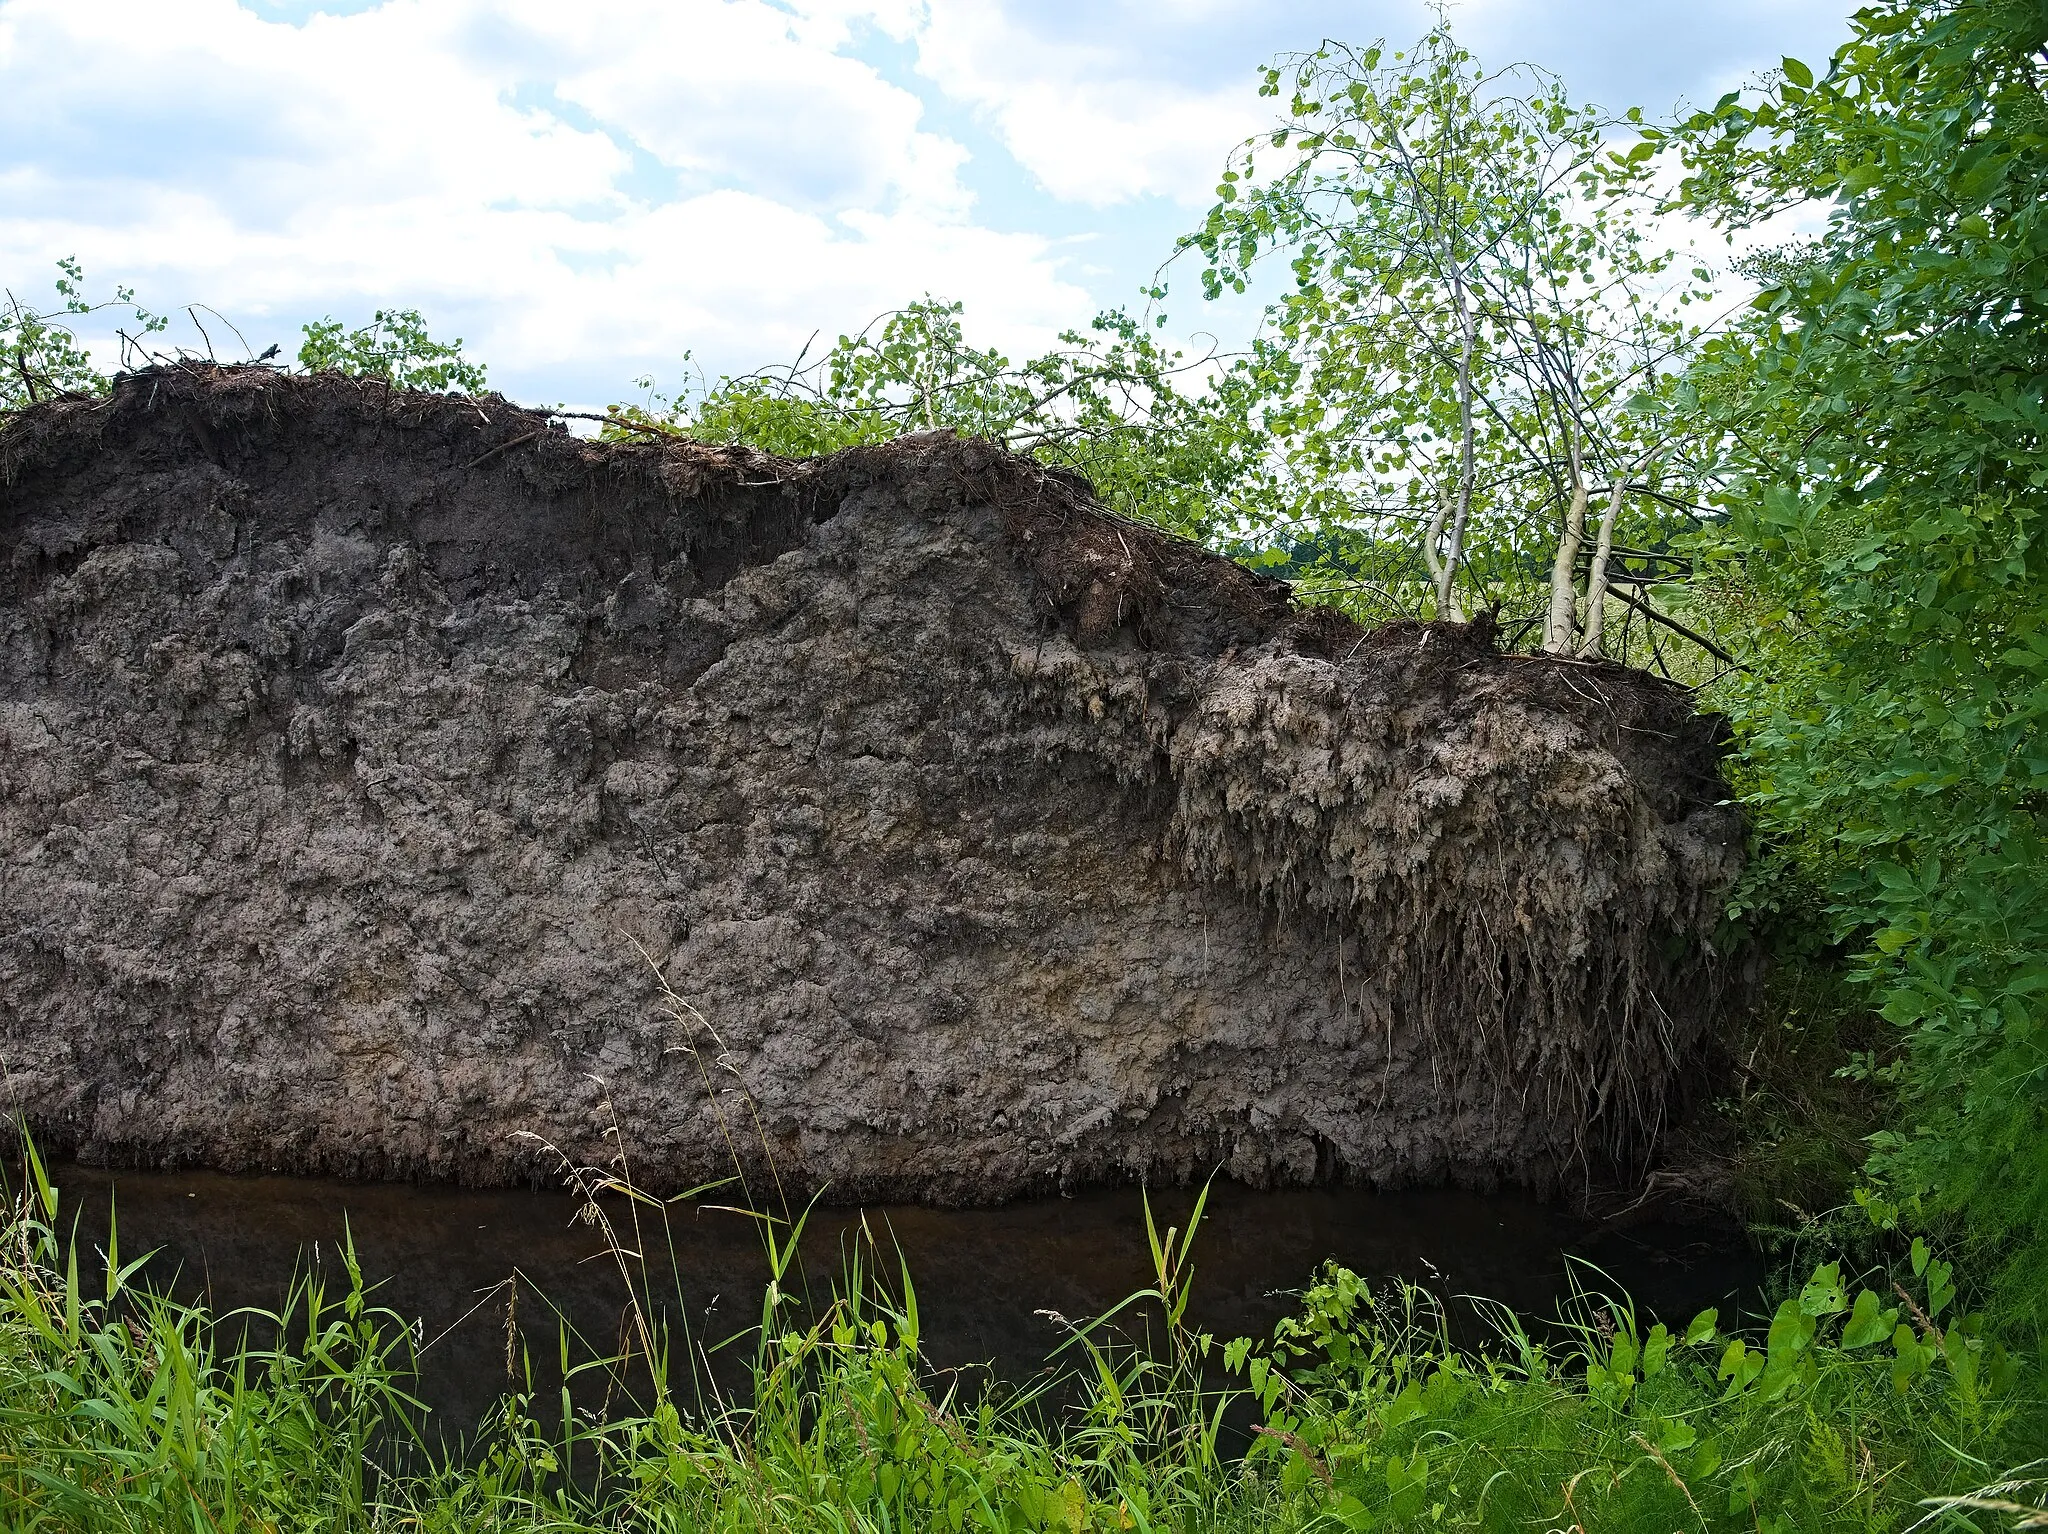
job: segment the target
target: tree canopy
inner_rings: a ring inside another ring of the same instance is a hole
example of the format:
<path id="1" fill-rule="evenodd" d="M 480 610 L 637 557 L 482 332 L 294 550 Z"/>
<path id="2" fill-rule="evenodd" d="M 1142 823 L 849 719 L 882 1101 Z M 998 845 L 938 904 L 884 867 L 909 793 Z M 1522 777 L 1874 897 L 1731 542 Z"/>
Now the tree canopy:
<path id="1" fill-rule="evenodd" d="M 1255 399 L 1283 512 L 1318 530 L 1365 527 L 1428 568 L 1434 612 L 1457 618 L 1475 601 L 1533 612 L 1549 649 L 1598 649 L 1614 527 L 1632 483 L 1650 475 L 1667 443 L 1650 404 L 1700 334 L 1685 316 L 1707 271 L 1690 272 L 1652 236 L 1647 144 L 1616 153 L 1611 119 L 1571 101 L 1561 81 L 1526 65 L 1490 74 L 1440 26 L 1409 51 L 1331 44 L 1266 69 L 1261 92 L 1286 103 L 1281 127 L 1240 147 L 1222 174 L 1216 206 L 1183 247 L 1201 255 L 1203 293 L 1244 292 L 1261 263 L 1284 258 L 1291 279 L 1237 373 Z M 1611 507 L 1585 602 L 1573 584 L 1595 483 Z M 1659 481 L 1683 460 L 1664 452 Z"/>
<path id="2" fill-rule="evenodd" d="M 1793 59 L 1761 100 L 1731 96 L 1663 138 L 1687 170 L 1681 205 L 1734 230 L 1800 204 L 1830 208 L 1825 232 L 1752 263 L 1766 283 L 1748 317 L 1708 345 L 1687 380 L 1686 411 L 1720 446 L 1725 479 L 1714 499 L 1726 518 L 1701 536 L 1700 600 L 1717 606 L 1723 632 L 1741 632 L 1753 666 L 1717 693 L 1740 727 L 1751 801 L 1788 867 L 1815 884 L 1839 935 L 1864 952 L 1865 972 L 1908 1051 L 1896 1070 L 1917 1113 L 1913 1125 L 1879 1138 L 1877 1212 L 1949 1211 L 2009 1256 L 2008 1278 L 2048 1318 L 2048 859 L 2041 822 L 2048 795 L 2048 446 L 2042 413 L 2048 380 L 2047 11 L 2019 0 L 1882 0 L 1855 15 L 1852 36 L 1820 74 Z"/>

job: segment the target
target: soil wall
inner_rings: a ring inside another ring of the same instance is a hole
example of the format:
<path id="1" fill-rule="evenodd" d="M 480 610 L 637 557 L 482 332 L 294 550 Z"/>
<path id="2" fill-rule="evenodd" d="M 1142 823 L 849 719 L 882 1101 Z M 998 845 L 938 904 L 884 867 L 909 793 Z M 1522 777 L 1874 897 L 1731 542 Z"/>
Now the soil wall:
<path id="1" fill-rule="evenodd" d="M 1671 1110 L 1730 982 L 1709 938 L 1742 847 L 1713 728 L 1675 687 L 1618 667 L 1497 654 L 1483 626 L 1405 625 L 1371 632 L 1292 604 L 1284 586 L 1100 509 L 1080 484 L 984 445 L 936 435 L 803 464 L 686 443 L 593 445 L 514 407 L 250 369 L 179 368 L 126 377 L 110 399 L 49 402 L 0 425 L 0 1050 L 6 1095 L 47 1139 L 95 1160 L 509 1182 L 546 1170 L 527 1134 L 596 1157 L 616 1121 L 642 1180 L 670 1188 L 744 1169 L 837 1194 L 961 1202 L 1121 1178 L 1556 1183 L 1629 1171 Z"/>

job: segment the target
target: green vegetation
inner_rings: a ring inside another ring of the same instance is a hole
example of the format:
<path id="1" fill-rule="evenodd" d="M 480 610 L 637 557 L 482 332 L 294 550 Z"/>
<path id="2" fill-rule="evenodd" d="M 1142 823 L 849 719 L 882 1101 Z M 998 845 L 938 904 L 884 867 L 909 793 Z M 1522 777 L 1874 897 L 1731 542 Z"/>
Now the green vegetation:
<path id="1" fill-rule="evenodd" d="M 1938 1218 L 1997 1272 L 2001 1305 L 2034 1329 L 2048 1322 L 2048 866 L 2041 819 L 2048 782 L 2048 568 L 2039 534 L 2048 504 L 2048 445 L 2042 430 L 2048 322 L 2048 104 L 2042 99 L 2048 20 L 2036 4 L 1969 3 L 1873 5 L 1822 79 L 1790 60 L 1774 93 L 1757 105 L 1728 100 L 1670 136 L 1690 171 L 1684 203 L 1737 228 L 1790 204 L 1835 199 L 1826 233 L 1755 263 L 1767 283 L 1749 317 L 1709 344 L 1692 370 L 1687 408 L 1721 434 L 1728 472 L 1714 499 L 1726 518 L 1701 536 L 1700 601 L 1743 640 L 1750 667 L 1716 691 L 1739 727 L 1751 801 L 1791 900 L 1820 905 L 1902 1045 L 1894 1059 L 1852 1062 L 1897 1084 L 1912 1123 L 1878 1135 L 1869 1207 L 1883 1221 Z"/>
<path id="2" fill-rule="evenodd" d="M 136 330 L 133 337 L 122 331 L 123 343 L 133 344 L 166 328 L 167 319 L 136 306 L 132 290 L 117 286 L 112 298 L 95 302 L 86 297 L 86 277 L 75 257 L 59 260 L 55 306 L 40 309 L 7 290 L 0 304 L 0 414 L 67 392 L 102 394 L 111 382 L 95 364 L 73 329 L 80 319 L 110 310 L 125 311 Z"/>
<path id="3" fill-rule="evenodd" d="M 1728 1052 L 1731 1078 L 1699 1130 L 1725 1147 L 1735 1205 L 1754 1235 L 1772 1248 L 1795 1238 L 1806 1243 L 1823 1234 L 1833 1256 L 1851 1249 L 1874 1256 L 1886 1243 L 1859 1211 L 1840 1209 L 1865 1171 L 1871 1136 L 1885 1128 L 1896 1109 L 1894 1090 L 1869 1070 L 1843 1071 L 1851 1059 L 1876 1061 L 1895 1048 L 1894 1031 L 1870 1008 L 1866 994 L 1836 965 L 1781 957 L 1766 975 L 1758 1002 L 1738 1018 Z"/>
<path id="4" fill-rule="evenodd" d="M 1154 281 L 1146 315 L 1111 311 L 1024 363 L 969 344 L 959 306 L 928 297 L 791 364 L 614 407 L 607 427 L 815 454 L 937 428 L 982 434 L 1092 479 L 1113 506 L 1210 543 L 1364 619 L 1497 611 L 1510 642 L 1656 665 L 1730 716 L 1758 854 L 1729 915 L 1774 961 L 1766 1002 L 1733 1041 L 1713 1146 L 1744 1212 L 1804 1265 L 1760 1337 L 1702 1320 L 1678 1337 L 1589 1300 L 1564 1338 L 1541 1345 L 1506 1317 L 1492 1347 L 1459 1353 L 1422 1297 L 1329 1273 L 1272 1343 L 1220 1348 L 1163 1317 L 1159 1353 L 1077 1338 L 1083 1407 L 1045 1422 L 1038 1401 L 972 1403 L 927 1393 L 908 1275 L 893 1298 L 864 1273 L 809 1324 L 778 1289 L 763 1307 L 752 1411 L 687 1412 L 656 1396 L 642 1416 L 539 1424 L 533 1397 L 513 1396 L 460 1470 L 429 1455 L 405 1391 L 404 1328 L 353 1291 L 336 1306 L 304 1288 L 270 1352 L 226 1343 L 228 1324 L 124 1289 L 88 1303 L 60 1262 L 50 1195 L 8 1232 L 0 1452 L 9 1520 L 68 1527 L 1385 1527 L 1862 1529 L 2035 1519 L 2042 1466 L 2003 1473 L 2048 1447 L 2036 1367 L 2048 1329 L 2048 574 L 2041 541 L 2048 494 L 2048 15 L 2035 0 L 1875 0 L 1824 71 L 1788 58 L 1770 86 L 1675 123 L 1591 113 L 1539 71 L 1485 72 L 1441 27 L 1407 52 L 1331 45 L 1263 72 L 1284 121 L 1231 157 L 1210 213 Z M 404 309 L 308 327 L 299 362 L 426 388 L 482 389 L 483 372 Z M 54 307 L 0 312 L 0 411 L 104 383 L 70 328 L 94 308 L 67 262 Z M 1279 282 L 1263 331 L 1242 355 L 1184 358 L 1157 338 L 1177 263 L 1191 261 L 1208 296 Z M 1654 239 L 1675 213 L 1733 235 L 1795 208 L 1826 214 L 1824 233 L 1737 260 L 1755 302 L 1717 313 L 1710 268 Z M 1265 1429 L 1242 1464 L 1222 1453 L 1213 1365 L 1226 1361 Z M 1163 1242 L 1154 1310 L 1185 1294 L 1184 1253 Z M 1958 1255 L 1980 1313 L 1953 1317 L 1955 1276 L 1924 1242 Z M 119 290 L 142 335 L 163 327 Z"/>
<path id="5" fill-rule="evenodd" d="M 1425 563 L 1435 612 L 1461 617 L 1460 585 L 1475 587 L 1510 620 L 1532 617 L 1551 651 L 1598 650 L 1604 600 L 1589 588 L 1578 617 L 1575 580 L 1595 485 L 1608 507 L 1595 579 L 1602 585 L 1615 530 L 1636 481 L 1691 499 L 1667 426 L 1650 408 L 1660 382 L 1699 334 L 1684 318 L 1706 269 L 1674 285 L 1678 255 L 1651 240 L 1648 160 L 1609 151 L 1610 121 L 1571 102 L 1557 79 L 1525 66 L 1490 76 L 1440 27 L 1407 53 L 1332 44 L 1265 70 L 1261 94 L 1286 102 L 1283 125 L 1232 156 L 1205 224 L 1182 248 L 1201 257 L 1204 295 L 1246 291 L 1262 263 L 1284 256 L 1292 283 L 1268 308 L 1266 329 L 1234 368 L 1266 431 L 1275 511 L 1316 529 L 1370 527 Z M 1383 578 L 1381 601 L 1401 607 Z"/>
<path id="6" fill-rule="evenodd" d="M 1881 1226 L 1937 1230 L 1996 1285 L 1995 1310 L 2029 1336 L 2048 1326 L 2048 857 L 2041 819 L 2048 789 L 2048 580 L 2038 522 L 2048 484 L 2044 435 L 2048 18 L 2030 0 L 1886 0 L 1861 11 L 1825 72 L 1788 59 L 1770 90 L 1669 125 L 1590 114 L 1540 72 L 1485 73 L 1440 28 L 1407 53 L 1332 45 L 1264 72 L 1286 122 L 1232 157 L 1205 225 L 1183 242 L 1208 293 L 1245 290 L 1265 265 L 1287 273 L 1261 338 L 1194 388 L 1082 347 L 1002 410 L 982 407 L 1002 360 L 965 349 L 952 308 L 944 332 L 888 323 L 880 340 L 843 338 L 806 405 L 867 439 L 952 423 L 1058 458 L 1028 425 L 1073 378 L 1140 380 L 1077 431 L 1146 487 L 1119 502 L 1291 578 L 1304 594 L 1370 617 L 1498 609 L 1510 637 L 1565 653 L 1634 656 L 1693 684 L 1737 726 L 1735 775 L 1756 816 L 1758 864 L 1730 913 L 1810 990 L 1831 993 L 1824 1029 L 1763 1057 L 1847 1086 L 1783 1091 L 1736 1082 L 1734 1120 L 1808 1160 L 1773 1202 L 1857 1198 Z M 1733 317 L 1706 324 L 1709 272 L 1649 239 L 1649 214 L 1678 212 L 1735 233 L 1794 208 L 1826 213 L 1824 234 L 1735 263 L 1762 291 Z M 675 422 L 773 446 L 724 407 L 731 379 Z M 1168 391 L 1174 429 L 1156 433 L 1130 404 Z M 1675 197 L 1651 192 L 1661 168 L 1684 176 Z"/>
<path id="7" fill-rule="evenodd" d="M 966 343 L 961 305 L 926 298 L 880 318 L 857 335 L 842 335 L 823 357 L 698 385 L 673 398 L 650 391 L 643 405 L 613 407 L 612 435 L 658 430 L 794 456 L 816 455 L 920 431 L 945 430 L 990 438 L 1088 478 L 1108 505 L 1200 540 L 1222 541 L 1242 519 L 1234 510 L 1234 493 L 1258 470 L 1264 442 L 1239 412 L 1219 407 L 1229 392 L 1194 395 L 1188 386 L 1206 361 L 1164 351 L 1144 326 L 1121 310 L 1099 314 L 1087 330 L 1064 333 L 1058 349 L 1022 363 Z"/>
<path id="8" fill-rule="evenodd" d="M 433 340 L 419 311 L 408 309 L 376 310 L 370 325 L 351 330 L 330 317 L 304 326 L 299 365 L 308 372 L 328 370 L 382 379 L 398 388 L 481 393 L 486 386 L 486 368 L 463 357 L 461 339 L 446 343 Z"/>
<path id="9" fill-rule="evenodd" d="M 59 1241 L 61 1197 L 28 1147 L 26 1190 L 0 1234 L 0 1512 L 8 1529 L 165 1531 L 895 1529 L 1023 1531 L 1262 1529 L 1870 1530 L 1929 1516 L 1940 1528 L 1981 1528 L 1967 1499 L 2013 1502 L 2034 1483 L 1987 1485 L 1989 1468 L 2048 1434 L 2038 1383 L 1973 1317 L 1954 1315 L 1955 1276 L 1917 1243 L 1895 1289 L 1883 1275 L 1859 1289 L 1828 1264 L 1780 1306 L 1765 1332 L 1729 1337 L 1711 1311 L 1677 1334 L 1589 1294 L 1548 1344 L 1505 1314 L 1490 1345 L 1455 1349 L 1429 1296 L 1328 1267 L 1270 1341 L 1218 1344 L 1184 1322 L 1195 1267 L 1189 1240 L 1146 1223 L 1157 1280 L 1110 1316 L 1071 1331 L 1067 1408 L 1046 1393 L 969 1399 L 923 1362 L 912 1275 L 884 1283 L 872 1240 L 855 1251 L 837 1293 L 815 1308 L 801 1302 L 790 1266 L 803 1221 L 763 1220 L 770 1261 L 745 1404 L 684 1408 L 664 1384 L 689 1340 L 669 1334 L 655 1296 L 636 1289 L 623 1355 L 595 1358 L 563 1331 L 559 1391 L 536 1387 L 534 1365 L 467 1444 L 446 1451 L 413 1397 L 413 1331 L 375 1303 L 349 1250 L 345 1293 L 305 1280 L 276 1314 L 215 1317 L 138 1289 L 111 1242 L 104 1283 L 88 1291 L 76 1246 Z M 606 1173 L 577 1179 L 583 1194 L 654 1240 L 667 1209 Z M 1249 1453 L 1237 1454 L 1224 1424 L 1234 1402 L 1258 1414 Z"/>

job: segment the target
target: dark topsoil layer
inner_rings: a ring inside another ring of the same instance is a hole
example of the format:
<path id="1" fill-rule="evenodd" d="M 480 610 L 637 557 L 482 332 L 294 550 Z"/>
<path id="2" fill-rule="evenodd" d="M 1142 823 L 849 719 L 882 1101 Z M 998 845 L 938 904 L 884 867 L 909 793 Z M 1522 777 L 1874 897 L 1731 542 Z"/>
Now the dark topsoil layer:
<path id="1" fill-rule="evenodd" d="M 677 440 L 596 445 L 514 406 L 264 370 L 173 367 L 125 377 L 109 399 L 46 402 L 0 426 L 0 1022 L 9 1093 L 43 1135 L 92 1159 L 506 1182 L 545 1171 L 549 1152 L 602 1157 L 615 1118 L 646 1182 L 673 1187 L 740 1168 L 845 1194 L 960 1202 L 1126 1177 L 1531 1183 L 1629 1175 L 1673 1109 L 1732 982 L 1709 940 L 1742 843 L 1719 773 L 1720 737 L 1679 688 L 1622 667 L 1497 653 L 1485 624 L 1357 627 L 1271 580 L 1098 506 L 1084 483 L 979 442 L 932 434 L 805 463 Z"/>

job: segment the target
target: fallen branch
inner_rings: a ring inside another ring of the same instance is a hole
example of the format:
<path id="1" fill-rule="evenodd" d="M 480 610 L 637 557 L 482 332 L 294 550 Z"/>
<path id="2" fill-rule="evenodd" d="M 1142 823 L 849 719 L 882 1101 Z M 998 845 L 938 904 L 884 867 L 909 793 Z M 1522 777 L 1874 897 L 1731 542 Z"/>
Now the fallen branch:
<path id="1" fill-rule="evenodd" d="M 545 413 L 552 419 L 573 419 L 588 420 L 664 438 L 675 438 L 685 435 L 676 429 L 636 421 L 623 416 L 564 410 L 552 410 Z"/>
<path id="2" fill-rule="evenodd" d="M 470 461 L 464 466 L 465 470 L 474 469 L 497 455 L 522 444 L 534 440 L 543 434 L 542 429 L 535 429 L 501 443 L 487 450 Z"/>
<path id="3" fill-rule="evenodd" d="M 1630 596 L 1618 587 L 1610 586 L 1605 594 L 1642 613 L 1651 620 L 1664 626 L 1702 648 L 1729 666 L 1746 672 L 1750 669 L 1714 642 L 1644 602 Z"/>

